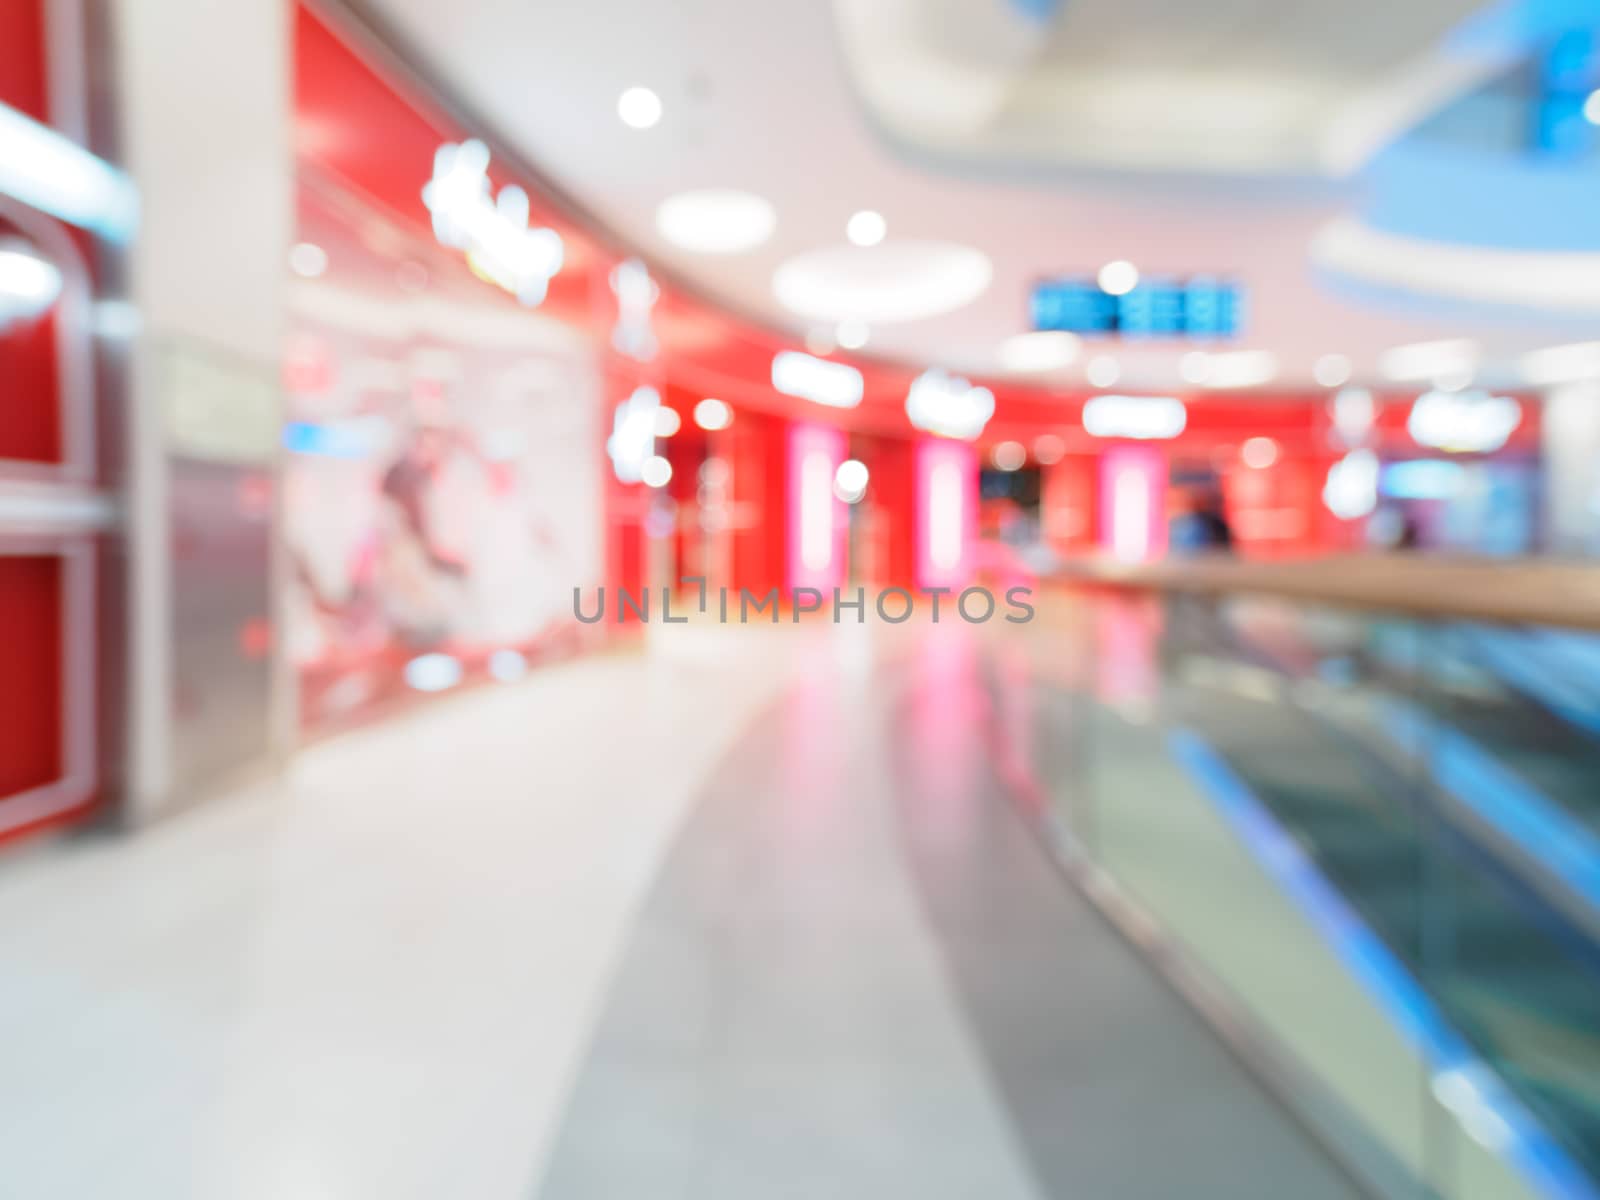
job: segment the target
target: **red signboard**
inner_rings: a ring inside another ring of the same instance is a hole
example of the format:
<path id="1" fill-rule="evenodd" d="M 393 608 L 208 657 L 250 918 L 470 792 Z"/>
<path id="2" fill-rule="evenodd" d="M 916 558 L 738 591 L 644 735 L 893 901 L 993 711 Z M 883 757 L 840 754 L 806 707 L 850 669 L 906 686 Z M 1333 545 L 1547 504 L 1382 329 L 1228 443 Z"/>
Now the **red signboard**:
<path id="1" fill-rule="evenodd" d="M 0 838 L 78 814 L 94 801 L 94 726 L 92 709 L 94 677 L 92 550 L 87 539 L 70 539 L 63 542 L 0 537 L 0 627 L 8 650 L 0 658 Z"/>

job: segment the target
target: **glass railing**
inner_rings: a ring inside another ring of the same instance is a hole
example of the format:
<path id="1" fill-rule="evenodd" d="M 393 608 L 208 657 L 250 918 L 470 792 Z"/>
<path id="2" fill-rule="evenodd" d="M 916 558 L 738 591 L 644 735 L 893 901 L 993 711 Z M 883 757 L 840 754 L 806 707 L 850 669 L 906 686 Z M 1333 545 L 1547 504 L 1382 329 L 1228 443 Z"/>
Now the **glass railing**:
<path id="1" fill-rule="evenodd" d="M 1600 634 L 1509 621 L 1453 620 L 1449 595 L 1435 594 L 1409 614 L 1344 593 L 1335 604 L 1316 601 L 1303 588 L 1236 591 L 1214 578 L 1199 592 L 1168 576 L 1067 592 L 1061 647 L 1029 655 L 1034 704 L 1027 737 L 1043 823 L 1063 859 L 1087 865 L 1087 879 L 1183 983 L 1197 981 L 1207 1015 L 1259 1065 L 1264 1077 L 1377 1193 L 1466 1199 L 1600 1197 Z M 1459 586 L 1463 576 L 1412 567 L 1408 586 Z"/>

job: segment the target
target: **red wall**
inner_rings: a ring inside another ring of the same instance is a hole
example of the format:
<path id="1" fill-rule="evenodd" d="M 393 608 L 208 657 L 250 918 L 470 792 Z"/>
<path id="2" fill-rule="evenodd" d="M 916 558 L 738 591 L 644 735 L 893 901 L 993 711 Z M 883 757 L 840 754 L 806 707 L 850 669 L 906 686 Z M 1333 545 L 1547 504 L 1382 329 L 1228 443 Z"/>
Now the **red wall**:
<path id="1" fill-rule="evenodd" d="M 5 630 L 6 652 L 0 656 L 0 798 L 53 782 L 63 774 L 61 710 L 63 700 L 61 671 L 62 647 L 63 573 L 61 559 L 48 555 L 0 555 L 0 630 Z"/>
<path id="2" fill-rule="evenodd" d="M 42 122 L 49 122 L 45 7 L 48 0 L 6 0 L 0 7 L 0 101 Z"/>
<path id="3" fill-rule="evenodd" d="M 788 458 L 788 422 L 769 414 L 749 412 L 739 414 L 731 427 L 722 433 L 723 453 L 730 464 L 734 521 L 732 552 L 733 586 L 747 587 L 757 594 L 786 586 Z"/>

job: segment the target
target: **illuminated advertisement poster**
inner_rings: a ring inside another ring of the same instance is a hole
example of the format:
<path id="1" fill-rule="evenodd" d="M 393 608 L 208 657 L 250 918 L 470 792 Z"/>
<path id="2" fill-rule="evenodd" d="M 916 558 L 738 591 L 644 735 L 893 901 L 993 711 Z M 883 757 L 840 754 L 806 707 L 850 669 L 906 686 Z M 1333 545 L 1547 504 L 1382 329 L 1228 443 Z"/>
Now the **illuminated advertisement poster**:
<path id="1" fill-rule="evenodd" d="M 401 697 L 443 692 L 481 680 L 509 681 L 599 633 L 573 616 L 573 590 L 598 587 L 603 569 L 604 453 L 602 361 L 614 354 L 604 279 L 619 264 L 576 233 L 483 140 L 440 119 L 433 105 L 384 77 L 308 7 L 295 6 L 297 222 L 288 262 L 283 444 L 284 618 L 302 728 L 319 731 L 357 721 Z"/>
<path id="2" fill-rule="evenodd" d="M 476 672 L 513 679 L 533 660 L 568 649 L 578 632 L 571 610 L 572 587 L 596 584 L 600 571 L 597 374 L 587 344 L 574 330 L 533 313 L 364 303 L 359 296 L 323 287 L 300 297 L 301 323 L 290 350 L 285 527 L 291 566 L 291 649 L 301 676 L 301 719 L 311 727 L 342 719 L 400 692 L 446 690 Z"/>

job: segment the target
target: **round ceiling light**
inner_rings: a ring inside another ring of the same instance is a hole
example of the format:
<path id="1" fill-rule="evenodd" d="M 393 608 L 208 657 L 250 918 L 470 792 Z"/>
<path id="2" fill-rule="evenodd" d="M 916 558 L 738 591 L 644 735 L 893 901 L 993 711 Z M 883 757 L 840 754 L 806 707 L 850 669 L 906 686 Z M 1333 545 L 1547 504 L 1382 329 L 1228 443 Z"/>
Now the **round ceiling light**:
<path id="1" fill-rule="evenodd" d="M 641 481 L 651 488 L 661 488 L 666 486 L 672 478 L 672 468 L 669 460 L 662 456 L 656 455 L 646 459 L 641 468 L 640 475 Z"/>
<path id="2" fill-rule="evenodd" d="M 1085 373 L 1090 384 L 1098 388 L 1110 387 L 1117 382 L 1121 374 L 1121 369 L 1116 359 L 1107 355 L 1101 355 L 1093 358 L 1086 364 Z"/>
<path id="3" fill-rule="evenodd" d="M 659 96 L 649 88 L 634 85 L 620 94 L 617 106 L 618 116 L 629 127 L 642 130 L 651 128 L 660 121 L 663 109 Z"/>
<path id="4" fill-rule="evenodd" d="M 1003 368 L 1014 373 L 1037 373 L 1060 369 L 1072 363 L 1080 352 L 1080 340 L 1069 332 L 1039 331 L 1019 334 L 1006 339 L 1000 346 L 998 358 Z"/>
<path id="5" fill-rule="evenodd" d="M 847 223 L 846 231 L 848 240 L 853 244 L 860 247 L 871 247 L 883 242 L 887 229 L 886 221 L 882 214 L 872 210 L 863 210 L 854 213 Z"/>
<path id="6" fill-rule="evenodd" d="M 725 402 L 714 398 L 706 398 L 697 402 L 693 411 L 694 421 L 700 428 L 709 431 L 717 431 L 727 428 L 732 420 L 732 410 Z"/>
<path id="7" fill-rule="evenodd" d="M 1247 439 L 1242 445 L 1240 453 L 1242 461 L 1248 466 L 1255 469 L 1264 469 L 1270 467 L 1279 459 L 1279 444 L 1270 437 L 1258 436 Z"/>
<path id="8" fill-rule="evenodd" d="M 1337 387 L 1347 382 L 1352 376 L 1352 364 L 1350 359 L 1343 354 L 1329 353 L 1318 358 L 1313 365 L 1313 376 L 1317 384 L 1326 387 Z"/>
<path id="9" fill-rule="evenodd" d="M 658 438 L 668 438 L 677 434 L 682 426 L 681 417 L 675 409 L 662 404 L 655 412 L 655 433 Z"/>
<path id="10" fill-rule="evenodd" d="M 1140 277 L 1139 272 L 1134 264 L 1126 260 L 1115 260 L 1104 265 L 1098 273 L 1097 281 L 1101 289 L 1109 295 L 1120 296 L 1131 292 L 1137 285 Z"/>
<path id="11" fill-rule="evenodd" d="M 845 503 L 852 504 L 859 502 L 865 495 L 869 477 L 868 468 L 860 460 L 848 459 L 841 463 L 835 473 L 833 490 L 836 497 Z"/>
<path id="12" fill-rule="evenodd" d="M 804 341 L 808 352 L 815 356 L 822 357 L 831 354 L 838 347 L 833 330 L 814 328 L 806 333 Z"/>
<path id="13" fill-rule="evenodd" d="M 1181 356 L 1178 369 L 1180 377 L 1186 382 L 1198 385 L 1204 384 L 1210 376 L 1211 368 L 1211 356 L 1203 351 L 1191 351 Z"/>
<path id="14" fill-rule="evenodd" d="M 863 321 L 849 320 L 839 323 L 833 335 L 838 347 L 848 350 L 859 350 L 866 345 L 871 331 Z"/>
<path id="15" fill-rule="evenodd" d="M 0 238 L 0 331 L 4 331 L 13 321 L 30 320 L 41 316 L 53 306 L 63 290 L 64 279 L 60 269 L 24 239 L 15 236 Z"/>
<path id="16" fill-rule="evenodd" d="M 1052 465 L 1061 461 L 1065 454 L 1066 444 L 1062 438 L 1053 434 L 1044 434 L 1036 438 L 1033 443 L 1033 455 L 1038 462 L 1044 465 Z"/>
<path id="17" fill-rule="evenodd" d="M 776 214 L 772 205 L 761 196 L 735 189 L 712 188 L 687 191 L 670 196 L 659 205 L 656 212 L 656 229 L 663 238 L 678 248 L 702 254 L 732 254 L 747 251 L 764 243 L 771 237 L 776 225 Z"/>
<path id="18" fill-rule="evenodd" d="M 975 248 L 944 242 L 896 241 L 865 248 L 848 246 L 809 251 L 782 263 L 773 276 L 773 292 L 783 307 L 808 320 L 827 322 L 860 321 L 874 324 L 912 321 L 939 315 L 961 308 L 983 294 L 992 279 L 993 267 L 987 256 Z"/>
<path id="19" fill-rule="evenodd" d="M 997 469 L 1007 473 L 1017 471 L 1026 463 L 1027 453 L 1026 449 L 1021 443 L 1013 441 L 1002 441 L 994 447 L 991 454 L 991 460 Z"/>
<path id="20" fill-rule="evenodd" d="M 289 256 L 289 263 L 293 273 L 306 278 L 315 278 L 324 274 L 328 265 L 328 255 L 321 246 L 308 242 L 301 242 L 292 247 Z"/>

